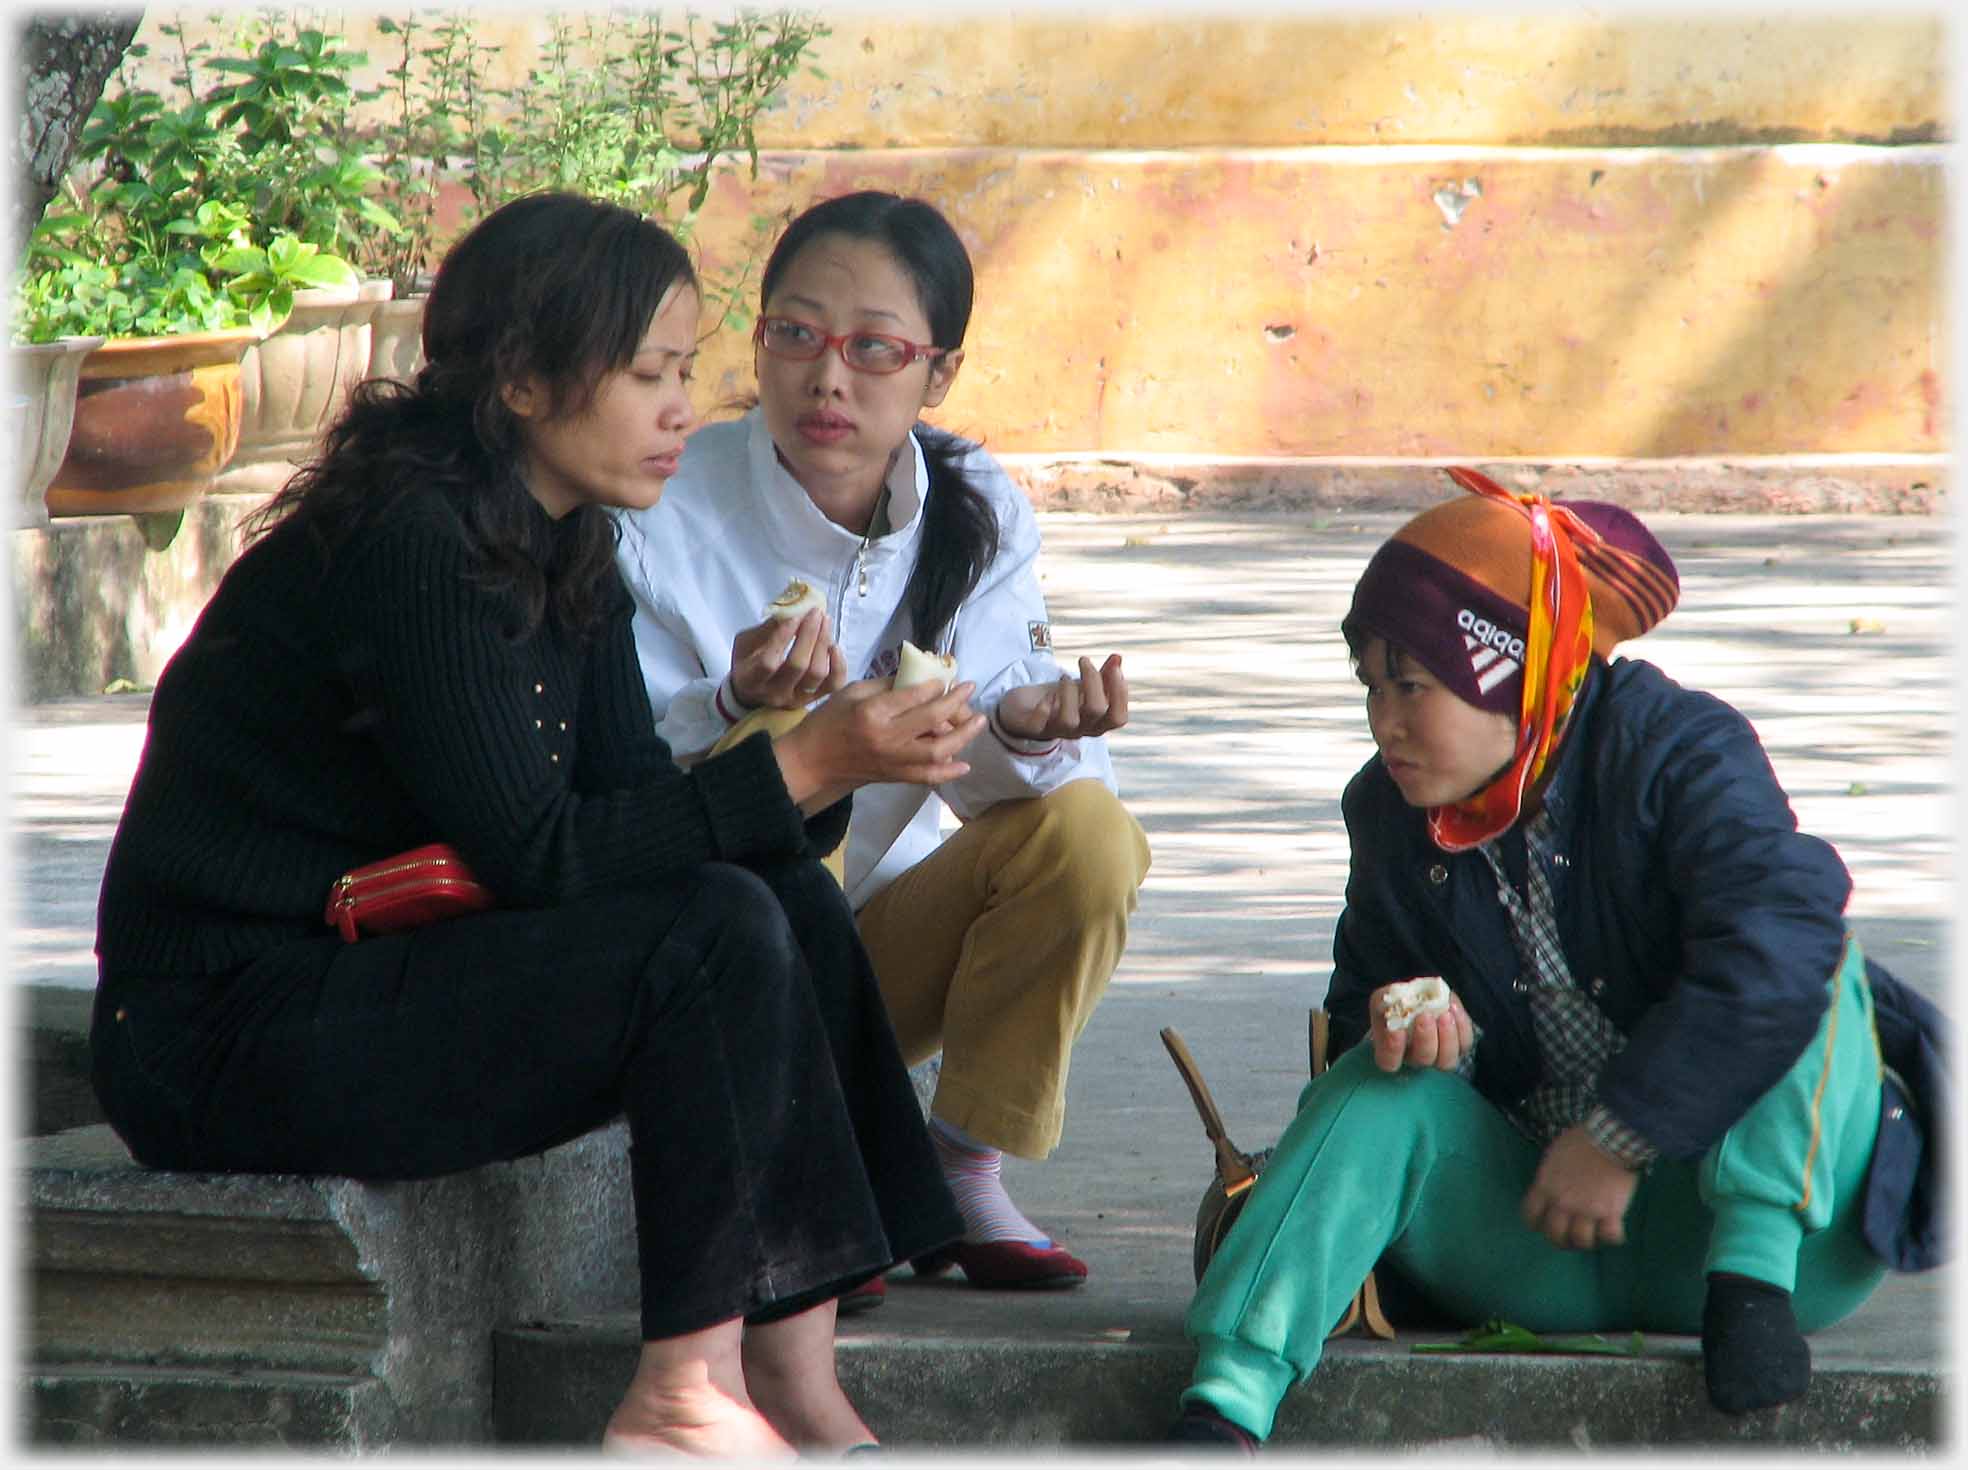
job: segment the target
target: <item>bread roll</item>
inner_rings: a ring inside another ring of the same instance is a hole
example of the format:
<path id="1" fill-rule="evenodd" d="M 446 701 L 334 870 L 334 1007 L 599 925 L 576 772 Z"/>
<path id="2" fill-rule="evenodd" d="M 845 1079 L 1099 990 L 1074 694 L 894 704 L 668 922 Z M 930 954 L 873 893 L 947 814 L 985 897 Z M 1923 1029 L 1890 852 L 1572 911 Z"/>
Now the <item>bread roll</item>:
<path id="1" fill-rule="evenodd" d="M 953 655 L 928 653 L 904 639 L 900 647 L 897 671 L 892 680 L 891 689 L 908 689 L 925 683 L 936 682 L 945 693 L 955 681 L 957 665 Z"/>
<path id="2" fill-rule="evenodd" d="M 1423 977 L 1395 984 L 1387 988 L 1382 1004 L 1386 1027 L 1391 1032 L 1407 1030 L 1417 1016 L 1437 1014 L 1450 1008 L 1453 993 L 1440 977 Z"/>
<path id="3" fill-rule="evenodd" d="M 803 580 L 796 578 L 789 582 L 782 592 L 765 610 L 765 617 L 778 621 L 796 620 L 812 609 L 818 608 L 824 610 L 824 601 L 818 590 Z"/>

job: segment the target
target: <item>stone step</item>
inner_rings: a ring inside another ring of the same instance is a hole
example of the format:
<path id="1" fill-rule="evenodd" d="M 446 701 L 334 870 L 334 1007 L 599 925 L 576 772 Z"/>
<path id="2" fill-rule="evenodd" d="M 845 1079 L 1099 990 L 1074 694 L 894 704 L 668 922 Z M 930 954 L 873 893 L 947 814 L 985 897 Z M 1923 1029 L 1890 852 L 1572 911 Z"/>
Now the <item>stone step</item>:
<path id="1" fill-rule="evenodd" d="M 22 1374 L 21 1395 L 28 1444 L 76 1447 L 142 1446 L 185 1449 L 215 1447 L 369 1450 L 387 1447 L 395 1440 L 395 1408 L 385 1385 L 371 1375 L 260 1369 L 251 1373 L 108 1363 L 31 1368 Z"/>
<path id="2" fill-rule="evenodd" d="M 1815 1452 L 1926 1451 L 1943 1444 L 1943 1391 L 1939 1373 L 1821 1366 L 1805 1399 L 1741 1418 L 1721 1414 L 1707 1403 L 1695 1338 L 1649 1336 L 1642 1357 L 1415 1354 L 1413 1343 L 1454 1339 L 1447 1329 L 1438 1334 L 1406 1332 L 1393 1344 L 1350 1338 L 1334 1343 L 1314 1375 L 1285 1398 L 1269 1448 L 1286 1451 L 1342 1448 L 1577 1451 L 1648 1446 L 1794 1447 Z M 844 1330 L 837 1358 L 842 1385 L 882 1442 L 899 1451 L 1080 1451 L 1141 1447 L 1160 1439 L 1194 1362 L 1193 1349 L 1173 1331 L 1117 1339 Z M 638 1345 L 635 1319 L 622 1317 L 501 1328 L 494 1337 L 495 1438 L 510 1446 L 591 1446 L 634 1367 Z"/>
<path id="3" fill-rule="evenodd" d="M 25 1317 L 21 1383 L 31 1399 L 34 1442 L 140 1444 L 271 1441 L 350 1447 L 480 1444 L 490 1439 L 492 1416 L 491 1332 L 500 1323 L 626 1309 L 635 1303 L 634 1237 L 626 1186 L 626 1129 L 619 1124 L 532 1157 L 427 1181 L 373 1184 L 344 1178 L 178 1172 L 140 1168 L 108 1126 L 98 1123 L 19 1143 L 23 1205 Z"/>

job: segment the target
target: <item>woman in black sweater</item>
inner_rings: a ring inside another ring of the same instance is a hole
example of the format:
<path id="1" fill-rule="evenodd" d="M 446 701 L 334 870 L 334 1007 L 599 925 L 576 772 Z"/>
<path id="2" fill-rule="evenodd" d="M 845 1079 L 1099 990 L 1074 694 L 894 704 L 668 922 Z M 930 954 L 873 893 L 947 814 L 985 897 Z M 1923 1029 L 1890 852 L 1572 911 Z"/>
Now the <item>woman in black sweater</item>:
<path id="1" fill-rule="evenodd" d="M 421 1178 L 536 1152 L 627 1115 L 646 1342 L 634 1381 L 605 1431 L 608 1444 L 736 1456 L 872 1440 L 833 1376 L 833 1303 L 843 1290 L 961 1233 L 847 906 L 817 858 L 840 839 L 852 788 L 872 780 L 948 781 L 980 725 L 963 684 L 942 697 L 855 684 L 778 741 L 759 736 L 685 773 L 653 734 L 605 507 L 653 504 L 694 421 L 686 387 L 696 344 L 698 292 L 684 252 L 663 230 L 629 212 L 565 194 L 520 199 L 485 219 L 447 256 L 426 309 L 425 366 L 412 386 L 365 383 L 316 459 L 275 499 L 154 692 L 146 748 L 108 862 L 99 909 L 93 1076 L 107 1114 L 138 1160 L 156 1167 Z M 329 887 L 347 870 L 435 840 L 451 843 L 499 901 L 495 910 L 346 944 L 322 919 Z"/>

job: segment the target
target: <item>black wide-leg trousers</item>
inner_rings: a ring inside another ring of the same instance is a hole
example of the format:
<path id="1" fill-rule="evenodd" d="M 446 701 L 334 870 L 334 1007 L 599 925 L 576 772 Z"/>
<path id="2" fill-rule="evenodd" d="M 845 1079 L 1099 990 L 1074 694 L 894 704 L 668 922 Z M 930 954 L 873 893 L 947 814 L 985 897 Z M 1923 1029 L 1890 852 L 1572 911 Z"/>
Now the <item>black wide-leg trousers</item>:
<path id="1" fill-rule="evenodd" d="M 284 945 L 228 976 L 186 979 L 104 976 L 91 1029 L 95 1087 L 108 1117 L 140 1163 L 183 1170 L 337 1174 L 372 1180 L 421 1179 L 541 1151 L 624 1115 L 628 1119 L 645 1338 L 669 1337 L 739 1317 L 762 1322 L 812 1306 L 898 1261 L 924 1254 L 962 1232 L 842 891 L 817 862 L 792 860 L 750 868 L 711 863 L 661 884 L 544 910 L 496 911 L 346 945 L 334 935 Z"/>

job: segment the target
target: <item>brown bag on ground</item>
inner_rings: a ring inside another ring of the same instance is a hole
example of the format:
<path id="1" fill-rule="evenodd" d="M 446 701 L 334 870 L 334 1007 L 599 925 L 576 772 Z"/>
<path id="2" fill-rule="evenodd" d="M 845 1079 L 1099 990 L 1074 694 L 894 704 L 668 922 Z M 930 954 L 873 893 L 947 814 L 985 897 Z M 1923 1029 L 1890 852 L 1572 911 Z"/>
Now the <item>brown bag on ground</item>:
<path id="1" fill-rule="evenodd" d="M 1229 1140 L 1220 1114 L 1192 1056 L 1174 1028 L 1163 1028 L 1160 1034 L 1198 1110 L 1215 1153 L 1216 1170 L 1197 1211 L 1192 1267 L 1199 1282 L 1211 1258 L 1241 1211 L 1246 1196 L 1271 1155 L 1269 1148 L 1250 1155 L 1241 1151 Z M 1396 1334 L 1381 1309 L 1374 1273 L 1370 1270 L 1338 1323 L 1327 1336 L 1336 1338 L 1361 1324 L 1374 1337 L 1391 1342 Z M 1314 1009 L 1310 1015 L 1310 1073 L 1315 1078 L 1327 1068 L 1328 1016 L 1323 1010 Z"/>

